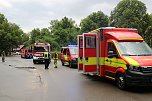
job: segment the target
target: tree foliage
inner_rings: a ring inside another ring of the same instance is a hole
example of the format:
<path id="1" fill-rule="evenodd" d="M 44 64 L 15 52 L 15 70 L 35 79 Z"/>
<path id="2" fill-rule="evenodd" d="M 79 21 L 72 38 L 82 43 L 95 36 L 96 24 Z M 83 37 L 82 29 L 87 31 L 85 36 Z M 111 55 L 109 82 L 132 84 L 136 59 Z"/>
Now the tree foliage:
<path id="1" fill-rule="evenodd" d="M 60 20 L 52 20 L 50 23 L 51 26 L 49 28 L 51 31 L 52 36 L 55 42 L 56 45 L 58 42 L 58 46 L 59 48 L 63 46 L 67 46 L 68 43 L 75 42 L 76 44 L 77 40 L 77 35 L 79 32 L 79 28 L 76 26 L 75 21 L 70 18 L 65 17 Z"/>
<path id="2" fill-rule="evenodd" d="M 123 0 L 118 3 L 118 4 L 111 13 L 110 20 L 110 26 L 120 27 L 127 28 L 137 28 L 140 34 L 143 35 L 144 31 L 146 30 L 149 25 L 149 18 L 147 13 L 146 12 L 147 8 L 146 8 L 145 4 L 140 1 L 136 0 Z"/>
<path id="3" fill-rule="evenodd" d="M 4 15 L 0 13 L 0 53 L 2 49 L 3 50 L 8 51 L 14 47 L 18 47 L 18 45 L 23 44 L 27 46 L 31 44 L 35 43 L 35 41 L 44 42 L 49 42 L 51 45 L 53 50 L 58 50 L 63 46 L 67 46 L 67 44 L 73 42 L 77 43 L 77 36 L 79 33 L 83 33 L 88 32 L 97 28 L 111 26 L 115 27 L 132 28 L 137 28 L 139 32 L 144 38 L 147 43 L 152 47 L 152 14 L 148 15 L 146 11 L 147 9 L 145 5 L 145 4 L 138 0 L 121 0 L 117 5 L 111 13 L 110 17 L 109 17 L 102 12 L 103 11 L 94 12 L 86 17 L 87 18 L 82 19 L 80 23 L 80 27 L 77 26 L 72 18 L 69 18 L 65 17 L 60 20 L 57 19 L 50 22 L 50 26 L 47 28 L 41 28 L 43 29 L 36 28 L 32 30 L 29 34 L 24 33 L 20 27 L 14 23 L 9 22 L 5 17 Z"/>
<path id="4" fill-rule="evenodd" d="M 26 38 L 28 41 L 28 38 L 24 32 L 23 32 L 19 26 L 14 23 L 12 23 L 8 22 L 8 21 L 3 14 L 0 13 L 0 51 L 4 50 L 5 52 L 6 50 L 6 53 L 12 49 L 13 48 L 19 47 L 18 46 L 18 45 L 24 43 L 22 42 L 26 41 Z"/>
<path id="5" fill-rule="evenodd" d="M 30 40 L 31 45 L 33 43 L 35 43 L 35 41 L 43 42 L 47 42 L 50 43 L 53 50 L 59 50 L 61 46 L 67 46 L 67 44 L 71 42 L 75 42 L 76 44 L 77 40 L 77 35 L 79 31 L 79 28 L 75 25 L 75 21 L 69 18 L 65 17 L 60 20 L 52 20 L 50 23 L 50 27 L 48 28 L 38 29 L 40 28 L 34 29 L 30 32 L 31 37 Z"/>
<path id="6" fill-rule="evenodd" d="M 104 12 L 99 11 L 98 12 L 94 12 L 82 20 L 80 24 L 81 29 L 81 33 L 88 32 L 94 29 L 96 29 L 102 27 L 107 27 L 108 25 L 108 16 L 103 13 Z"/>
<path id="7" fill-rule="evenodd" d="M 150 26 L 152 26 L 152 14 L 149 15 L 150 21 Z"/>
<path id="8" fill-rule="evenodd" d="M 145 41 L 150 45 L 151 48 L 152 46 L 152 14 L 150 14 L 149 16 L 149 20 L 150 19 L 148 28 L 145 30 L 144 37 Z"/>
<path id="9" fill-rule="evenodd" d="M 152 26 L 149 26 L 145 32 L 145 33 L 144 37 L 146 42 L 147 42 L 148 46 L 149 44 L 151 48 L 152 46 Z"/>

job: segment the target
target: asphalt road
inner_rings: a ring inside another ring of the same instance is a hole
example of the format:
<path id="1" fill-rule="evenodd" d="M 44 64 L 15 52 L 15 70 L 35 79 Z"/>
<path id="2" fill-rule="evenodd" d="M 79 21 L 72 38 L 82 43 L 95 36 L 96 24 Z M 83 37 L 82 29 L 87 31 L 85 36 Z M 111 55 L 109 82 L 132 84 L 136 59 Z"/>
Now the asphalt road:
<path id="1" fill-rule="evenodd" d="M 61 62 L 58 62 L 58 68 L 53 68 L 53 63 L 51 63 L 49 67 L 51 69 L 45 70 L 44 68 L 44 64 L 38 64 L 34 65 L 32 62 L 32 59 L 21 59 L 20 56 L 14 56 L 10 57 L 6 57 L 6 62 L 2 63 L 1 61 L 0 64 L 0 101 L 152 101 L 152 88 L 148 87 L 149 88 L 141 87 L 132 87 L 125 91 L 120 90 L 115 86 L 114 82 L 97 77 L 93 76 L 89 76 L 83 75 L 84 74 L 78 72 L 77 69 L 72 69 L 65 66 L 61 66 Z"/>

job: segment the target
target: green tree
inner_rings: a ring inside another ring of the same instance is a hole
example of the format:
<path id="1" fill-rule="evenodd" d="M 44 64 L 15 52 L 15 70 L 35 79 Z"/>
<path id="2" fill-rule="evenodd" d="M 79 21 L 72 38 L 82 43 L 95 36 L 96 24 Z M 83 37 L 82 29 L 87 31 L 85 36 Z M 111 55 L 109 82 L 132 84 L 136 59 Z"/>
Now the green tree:
<path id="1" fill-rule="evenodd" d="M 147 8 L 146 8 L 145 4 L 140 1 L 136 0 L 123 0 L 118 3 L 118 4 L 111 13 L 110 20 L 110 26 L 120 27 L 129 28 L 137 28 L 140 34 L 143 35 L 145 31 L 149 25 L 149 18 L 147 13 L 146 12 Z"/>
<path id="2" fill-rule="evenodd" d="M 145 33 L 144 37 L 145 36 L 144 38 L 147 43 L 147 45 L 148 43 L 151 48 L 152 46 L 152 26 L 149 26 L 145 32 Z"/>
<path id="3" fill-rule="evenodd" d="M 152 26 L 152 14 L 149 15 L 150 21 L 150 26 Z"/>
<path id="4" fill-rule="evenodd" d="M 21 36 L 22 40 L 21 38 L 22 42 L 20 43 L 26 46 L 29 46 L 30 44 L 30 37 L 29 39 L 30 35 L 29 34 L 23 33 Z"/>
<path id="5" fill-rule="evenodd" d="M 81 21 L 80 25 L 81 29 L 81 33 L 89 32 L 89 31 L 102 27 L 107 27 L 108 25 L 108 16 L 103 13 L 104 12 L 99 11 L 98 12 L 94 12 L 82 20 Z"/>
<path id="6" fill-rule="evenodd" d="M 18 47 L 19 44 L 23 42 L 22 39 L 23 39 L 22 36 L 24 34 L 22 30 L 21 30 L 19 26 L 14 23 L 9 23 L 8 21 L 3 14 L 0 13 L 0 41 L 1 45 L 0 46 L 0 50 L 3 50 L 7 52 L 5 53 L 9 52 L 12 48 Z"/>
<path id="7" fill-rule="evenodd" d="M 50 36 L 51 34 L 48 28 L 42 28 L 40 32 L 41 34 L 41 36 Z"/>
<path id="8" fill-rule="evenodd" d="M 50 23 L 51 26 L 48 28 L 51 30 L 51 34 L 53 38 L 53 40 L 55 41 L 51 42 L 55 44 L 53 45 L 55 49 L 59 48 L 63 46 L 66 46 L 68 43 L 73 42 L 78 42 L 76 41 L 77 39 L 77 35 L 79 32 L 79 28 L 75 25 L 75 21 L 69 18 L 65 17 L 60 20 L 52 20 Z M 56 44 L 57 48 L 55 46 Z"/>
<path id="9" fill-rule="evenodd" d="M 6 33 L 7 35 L 6 28 L 7 30 L 9 25 L 7 20 L 4 15 L 0 13 L 0 45 L 1 43 L 0 47 L 0 51 L 5 50 L 5 52 L 7 47 L 4 46 L 8 43 L 7 42 L 6 39 L 5 41 L 6 37 Z"/>
<path id="10" fill-rule="evenodd" d="M 35 43 L 35 41 L 39 41 L 41 35 L 40 30 L 39 28 L 35 28 L 37 29 L 33 29 L 30 33 L 30 40 L 31 42 L 29 43 Z"/>
<path id="11" fill-rule="evenodd" d="M 41 28 L 43 29 L 35 28 L 37 29 L 33 29 L 30 33 L 31 36 L 29 40 L 30 40 L 29 43 L 31 43 L 27 45 L 29 45 L 35 43 L 37 41 L 44 43 L 46 42 L 50 43 L 52 49 L 55 50 L 59 49 L 59 45 L 55 40 L 55 39 L 51 33 L 48 28 Z"/>

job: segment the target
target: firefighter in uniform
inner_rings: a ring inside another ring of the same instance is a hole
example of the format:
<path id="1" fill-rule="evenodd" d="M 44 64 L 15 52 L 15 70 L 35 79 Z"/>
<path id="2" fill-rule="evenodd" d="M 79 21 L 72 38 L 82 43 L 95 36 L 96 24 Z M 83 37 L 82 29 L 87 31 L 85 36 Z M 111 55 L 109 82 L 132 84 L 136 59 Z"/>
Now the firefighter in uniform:
<path id="1" fill-rule="evenodd" d="M 49 68 L 50 60 L 50 53 L 48 52 L 44 52 L 44 57 L 45 65 L 45 69 L 49 69 L 48 66 Z"/>
<path id="2" fill-rule="evenodd" d="M 55 50 L 54 57 L 54 63 L 55 67 L 53 68 L 57 68 L 57 62 L 58 58 L 58 54 Z"/>
<path id="3" fill-rule="evenodd" d="M 2 62 L 5 62 L 5 52 L 3 50 L 1 55 L 2 57 Z"/>

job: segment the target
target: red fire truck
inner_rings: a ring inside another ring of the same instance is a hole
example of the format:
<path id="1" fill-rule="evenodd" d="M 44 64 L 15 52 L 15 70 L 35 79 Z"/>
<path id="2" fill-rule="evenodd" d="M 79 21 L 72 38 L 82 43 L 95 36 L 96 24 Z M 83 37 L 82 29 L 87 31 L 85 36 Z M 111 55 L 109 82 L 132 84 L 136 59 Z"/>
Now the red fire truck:
<path id="1" fill-rule="evenodd" d="M 130 28 L 118 28 L 108 27 L 106 28 L 100 28 L 92 31 L 88 33 L 83 33 L 83 35 L 78 35 L 78 70 L 84 72 L 82 73 L 88 74 L 99 75 L 97 76 L 108 78 L 112 80 L 116 81 L 116 85 L 121 89 L 125 89 L 128 86 L 136 85 L 140 86 L 147 85 L 151 85 L 152 87 L 152 51 L 150 47 L 145 43 L 143 39 L 138 33 L 136 29 Z"/>
<path id="2" fill-rule="evenodd" d="M 25 59 L 29 58 L 32 58 L 33 56 L 33 52 L 31 48 L 27 48 L 26 47 L 22 48 L 20 52 L 21 58 L 27 58 Z"/>
<path id="3" fill-rule="evenodd" d="M 35 64 L 40 62 L 44 62 L 44 52 L 50 52 L 51 51 L 50 46 L 50 44 L 48 43 L 36 43 L 34 44 L 33 57 L 33 63 Z"/>

